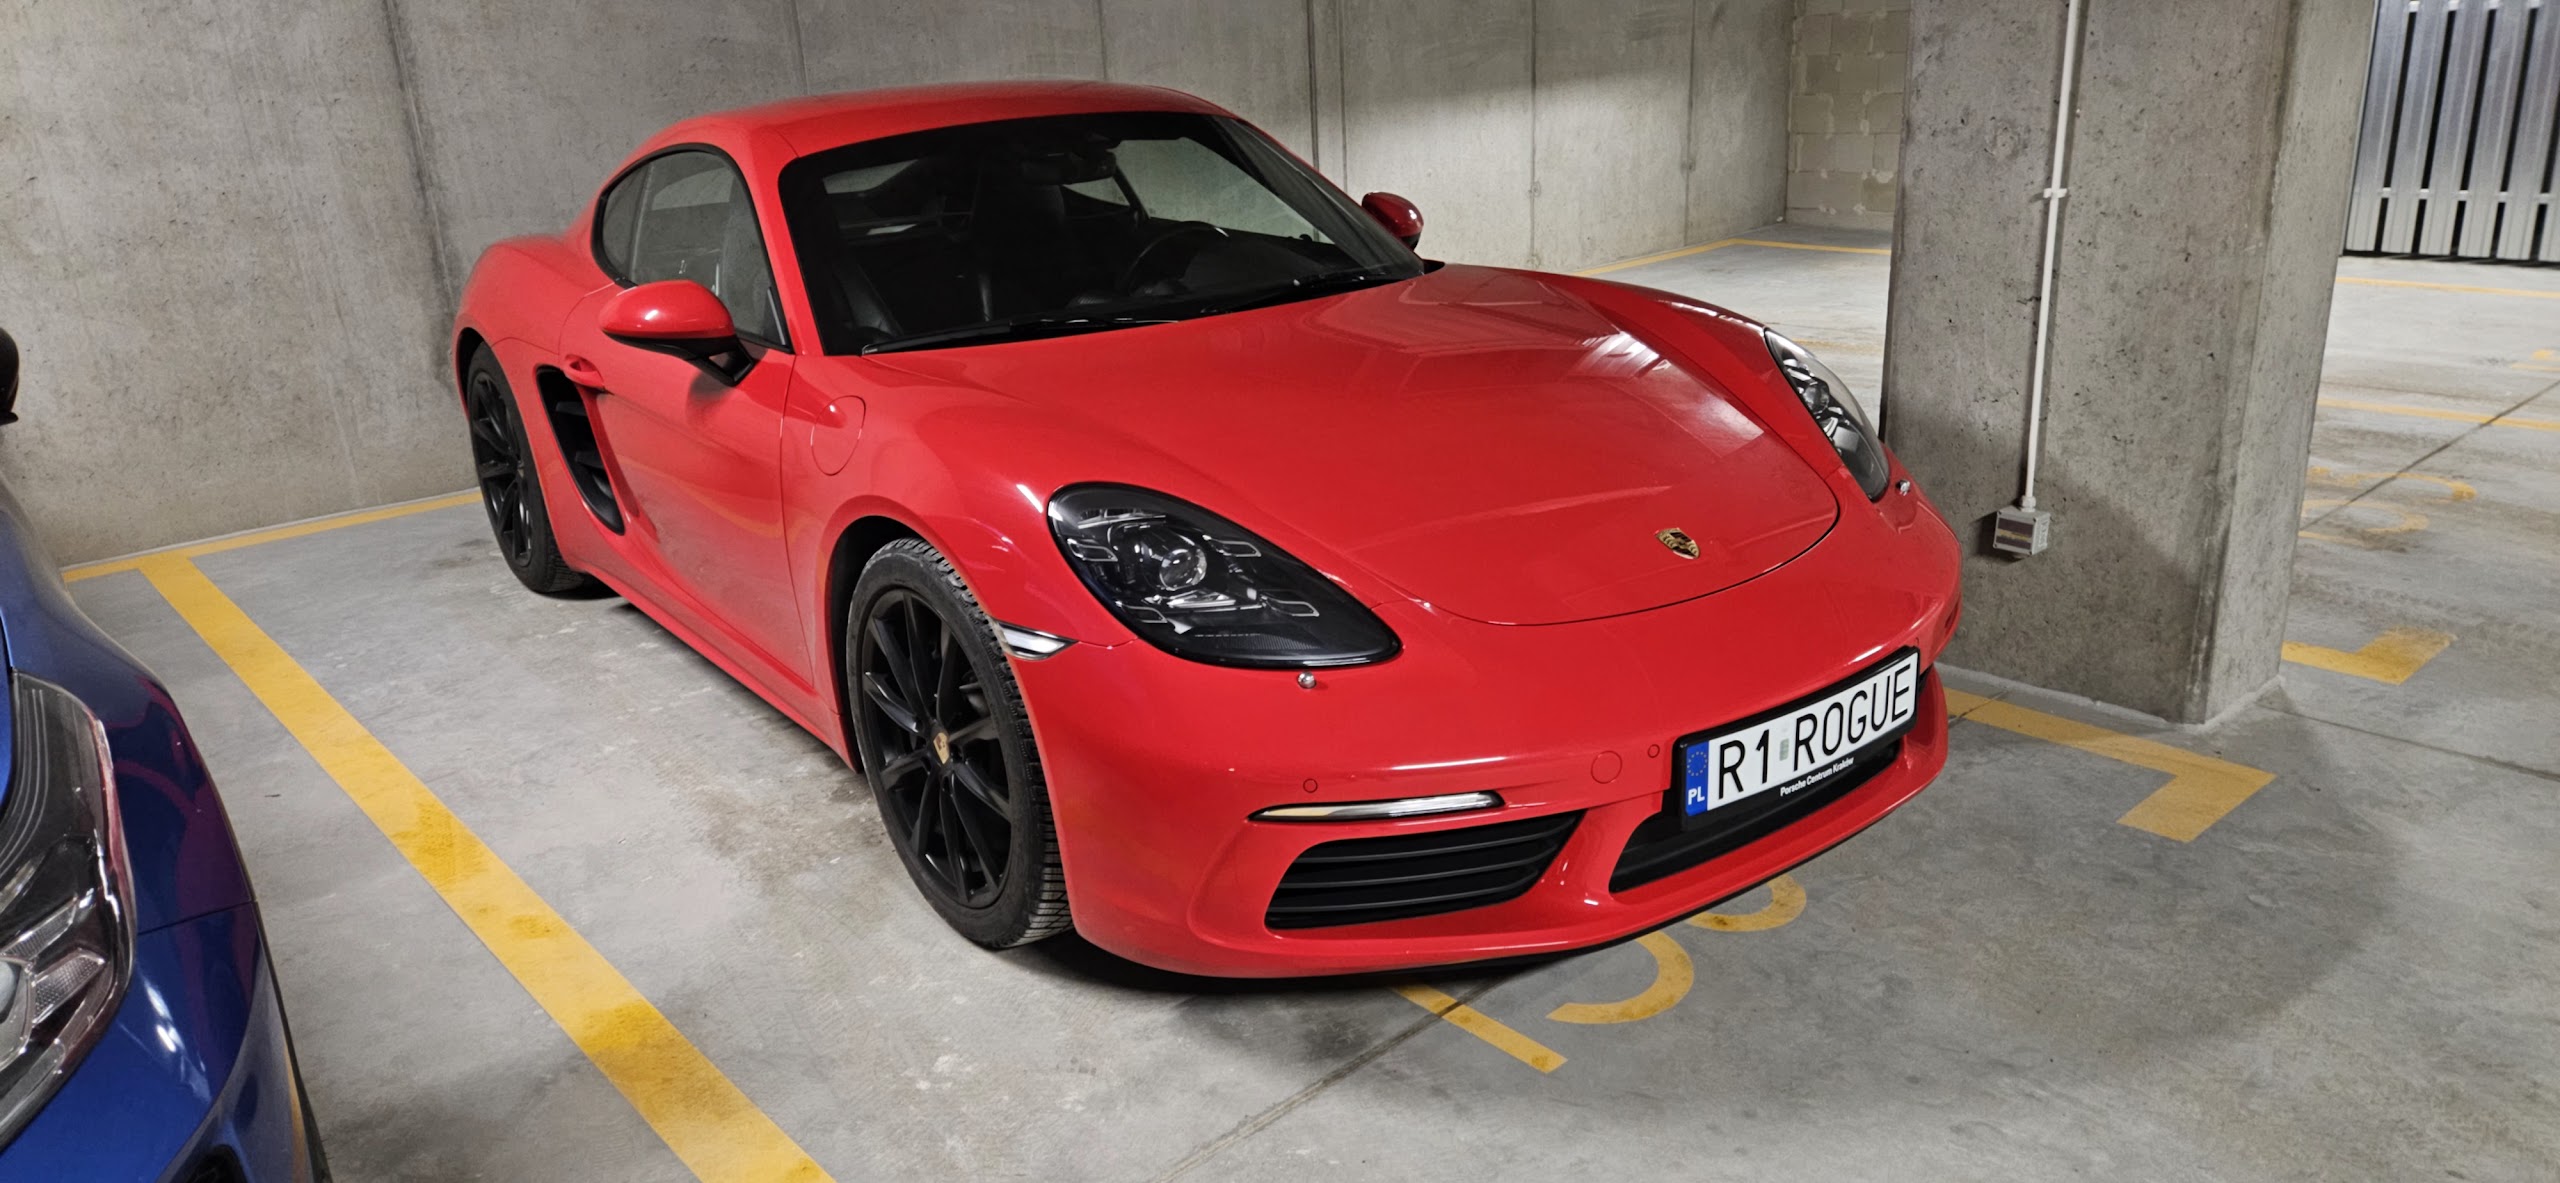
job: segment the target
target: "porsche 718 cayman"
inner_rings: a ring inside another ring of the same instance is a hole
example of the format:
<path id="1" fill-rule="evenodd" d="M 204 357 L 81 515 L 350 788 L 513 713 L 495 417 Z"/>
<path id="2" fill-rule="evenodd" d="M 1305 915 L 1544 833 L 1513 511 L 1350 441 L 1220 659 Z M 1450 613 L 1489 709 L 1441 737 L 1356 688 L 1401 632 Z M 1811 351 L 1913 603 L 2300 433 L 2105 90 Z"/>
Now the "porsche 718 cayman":
<path id="1" fill-rule="evenodd" d="M 1933 663 L 1957 621 L 1957 544 L 1836 376 L 1802 347 L 1742 316 L 1684 297 L 1593 280 L 1420 259 L 1421 215 L 1389 193 L 1354 202 L 1261 133 L 1215 105 L 1167 90 L 1093 83 L 1015 83 L 816 97 L 683 121 L 634 153 L 563 235 L 500 242 L 473 271 L 455 327 L 454 362 L 491 525 L 516 576 L 543 593 L 607 584 L 860 766 L 916 886 L 954 929 L 999 948 L 1066 931 L 1154 966 L 1220 975 L 1329 974 L 1562 951 L 1636 934 L 1755 886 L 1882 818 L 1940 770 L 1948 725 Z"/>

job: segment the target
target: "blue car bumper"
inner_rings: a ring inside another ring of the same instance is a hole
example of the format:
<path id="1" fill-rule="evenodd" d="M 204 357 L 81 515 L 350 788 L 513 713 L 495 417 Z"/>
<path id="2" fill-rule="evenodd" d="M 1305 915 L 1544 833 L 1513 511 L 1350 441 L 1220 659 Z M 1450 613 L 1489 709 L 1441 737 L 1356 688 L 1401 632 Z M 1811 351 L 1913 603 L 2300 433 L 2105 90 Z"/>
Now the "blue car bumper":
<path id="1" fill-rule="evenodd" d="M 145 933 L 136 942 L 134 979 L 111 1027 L 41 1112 L 0 1154 L 0 1183 L 311 1183 L 313 1168 L 285 1028 L 255 906 L 232 908 Z"/>

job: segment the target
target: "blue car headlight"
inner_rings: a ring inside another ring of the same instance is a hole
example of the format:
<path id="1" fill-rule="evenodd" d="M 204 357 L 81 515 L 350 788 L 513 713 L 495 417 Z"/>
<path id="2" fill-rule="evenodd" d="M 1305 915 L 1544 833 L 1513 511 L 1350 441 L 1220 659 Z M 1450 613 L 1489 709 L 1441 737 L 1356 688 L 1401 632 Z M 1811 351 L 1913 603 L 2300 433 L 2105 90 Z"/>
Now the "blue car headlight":
<path id="1" fill-rule="evenodd" d="M 15 735 L 14 762 L 5 801 L 0 801 L 0 1144 L 5 1144 L 32 1118 L 106 1029 L 130 979 L 135 938 L 130 873 L 114 796 L 113 763 L 102 726 L 76 696 L 47 682 L 20 674 L 11 677 Z"/>

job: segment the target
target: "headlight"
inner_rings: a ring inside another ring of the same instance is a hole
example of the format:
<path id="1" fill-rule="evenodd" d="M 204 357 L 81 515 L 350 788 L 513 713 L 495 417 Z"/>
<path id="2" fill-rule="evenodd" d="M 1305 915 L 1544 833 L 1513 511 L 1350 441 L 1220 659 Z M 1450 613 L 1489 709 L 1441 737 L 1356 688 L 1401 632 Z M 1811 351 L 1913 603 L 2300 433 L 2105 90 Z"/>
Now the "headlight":
<path id="1" fill-rule="evenodd" d="M 1836 373 L 1801 346 L 1774 331 L 1764 329 L 1764 339 L 1772 357 L 1862 490 L 1872 500 L 1881 496 L 1890 480 L 1890 466 L 1872 425 L 1847 386 Z"/>
<path id="2" fill-rule="evenodd" d="M 0 1145 L 34 1115 L 104 1031 L 130 979 L 134 941 L 131 880 L 114 797 L 112 763 L 103 729 L 78 699 L 63 689 L 24 675 L 12 677 L 14 761 L 5 800 L 0 802 Z"/>
<path id="3" fill-rule="evenodd" d="M 1398 652 L 1399 640 L 1377 617 L 1317 571 L 1233 523 L 1173 497 L 1127 486 L 1085 484 L 1060 491 L 1048 504 L 1048 521 L 1069 563 L 1092 592 L 1134 633 L 1176 656 L 1219 665 L 1288 668 L 1349 665 L 1381 660 Z"/>

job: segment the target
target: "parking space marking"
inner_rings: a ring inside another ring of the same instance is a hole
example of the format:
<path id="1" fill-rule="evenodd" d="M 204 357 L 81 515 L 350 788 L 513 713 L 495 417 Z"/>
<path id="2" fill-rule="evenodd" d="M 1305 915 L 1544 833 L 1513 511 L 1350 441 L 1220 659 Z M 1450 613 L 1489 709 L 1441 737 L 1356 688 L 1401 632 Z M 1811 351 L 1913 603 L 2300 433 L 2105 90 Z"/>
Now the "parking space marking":
<path id="1" fill-rule="evenodd" d="M 2341 523 L 2337 532 L 2304 528 L 2297 533 L 2302 538 L 2379 550 L 2393 548 L 2395 536 L 2427 530 L 2431 521 L 2426 515 L 2382 494 L 2396 482 L 2409 481 L 2435 485 L 2445 491 L 2440 498 L 2421 498 L 2433 504 L 2453 504 L 2477 499 L 2476 488 L 2460 479 L 2406 471 L 2339 474 L 2322 465 L 2307 469 L 2307 484 L 2352 492 L 2352 496 L 2305 498 L 2301 511 L 2313 526 L 2328 521 L 2337 511 L 2353 507 L 2361 512 L 2387 515 L 2392 519 L 2386 524 Z"/>
<path id="2" fill-rule="evenodd" d="M 2387 630 L 2361 648 L 2352 652 L 2288 640 L 2282 646 L 2284 661 L 2398 686 L 2453 643 L 2453 635 L 2429 629 L 2402 627 Z"/>
<path id="3" fill-rule="evenodd" d="M 1438 989 L 1419 983 L 1407 983 L 1392 987 L 1398 994 L 1447 1022 L 1543 1073 L 1551 1073 L 1567 1061 L 1564 1056 Z"/>
<path id="4" fill-rule="evenodd" d="M 1734 244 L 1738 240 L 1727 239 L 1708 242 L 1620 261 L 1582 270 L 1574 273 L 1583 276 L 1595 276 L 1646 265 L 1706 253 Z"/>
<path id="5" fill-rule="evenodd" d="M 2323 397 L 2317 400 L 2318 406 L 2448 421 L 2545 431 L 2560 431 L 2560 421 L 2512 417 L 2503 413 L 2495 415 L 2384 403 Z"/>
<path id="6" fill-rule="evenodd" d="M 2190 842 L 2275 778 L 2272 773 L 2005 702 L 1949 688 L 1944 692 L 1952 715 L 2171 775 L 2171 780 L 2117 819 L 2119 823 L 2182 842 Z"/>
<path id="7" fill-rule="evenodd" d="M 1573 274 L 1584 276 L 1596 276 L 1647 265 L 1697 255 L 1733 246 L 1750 246 L 1792 250 L 1889 256 L 1889 248 L 1864 247 L 1743 238 L 1728 238 L 1620 261 L 1578 271 Z"/>
<path id="8" fill-rule="evenodd" d="M 475 490 L 319 518 L 71 567 L 61 573 L 67 583 L 139 568 L 156 559 L 172 557 L 188 559 L 321 532 L 420 513 L 478 503 L 481 495 Z"/>
<path id="9" fill-rule="evenodd" d="M 1674 1006 L 1686 996 L 1694 982 L 1694 967 L 1686 951 L 1663 932 L 1656 931 L 1637 938 L 1636 944 L 1652 956 L 1656 970 L 1654 980 L 1640 992 L 1620 1001 L 1601 1003 L 1568 1002 L 1555 1008 L 1548 1016 L 1551 1020 L 1574 1024 L 1616 1024 L 1646 1019 Z"/>
<path id="10" fill-rule="evenodd" d="M 709 1183 L 817 1183 L 830 1177 L 429 789 L 183 553 L 163 552 L 130 561 L 339 785 L 697 1177 Z"/>
<path id="11" fill-rule="evenodd" d="M 1806 905 L 1806 895 L 1801 885 L 1788 874 L 1782 874 L 1770 881 L 1771 903 L 1750 913 L 1732 914 L 1709 912 L 1690 917 L 1687 924 L 1721 932 L 1757 932 L 1782 927 L 1801 915 Z"/>
<path id="12" fill-rule="evenodd" d="M 1806 251 L 1886 256 L 1892 253 L 1889 248 L 1865 247 L 1743 238 L 1726 239 L 1726 244 Z"/>
<path id="13" fill-rule="evenodd" d="M 2391 536 L 2425 531 L 2431 524 L 2428 516 L 2406 507 L 2383 501 L 2361 502 L 2336 498 L 2314 498 L 2303 501 L 2302 512 L 2306 514 L 2317 512 L 2324 518 L 2327 512 L 2345 508 L 2352 504 L 2359 505 L 2364 509 L 2390 515 L 2388 524 L 2343 526 L 2344 533 L 2307 529 L 2297 530 L 2300 538 L 2357 546 L 2367 549 L 2388 549 Z"/>

